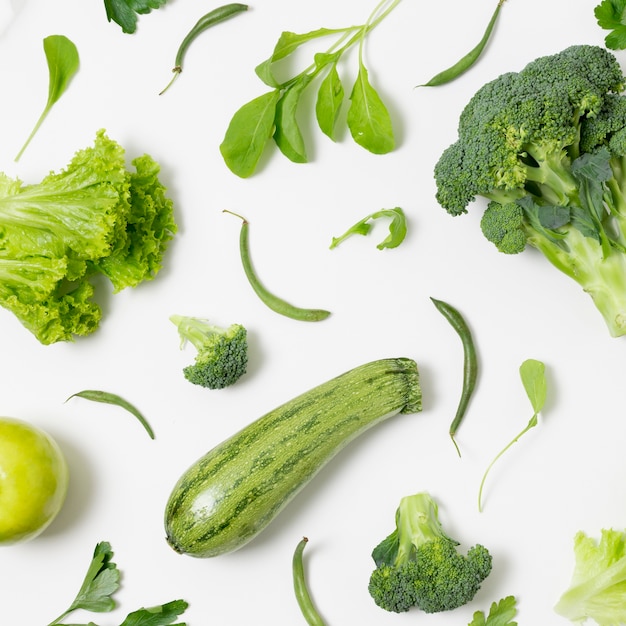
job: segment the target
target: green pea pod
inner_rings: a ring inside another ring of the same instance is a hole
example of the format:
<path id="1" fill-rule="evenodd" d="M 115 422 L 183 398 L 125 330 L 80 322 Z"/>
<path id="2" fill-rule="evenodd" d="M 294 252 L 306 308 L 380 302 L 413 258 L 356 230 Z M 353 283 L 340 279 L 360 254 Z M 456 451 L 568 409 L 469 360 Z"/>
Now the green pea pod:
<path id="1" fill-rule="evenodd" d="M 426 83 L 419 86 L 439 86 L 452 81 L 470 69 L 477 61 L 483 52 L 490 38 L 500 13 L 500 10 L 505 0 L 499 0 L 498 4 L 479 43 L 468 53 L 453 65 L 447 69 L 437 74 Z"/>

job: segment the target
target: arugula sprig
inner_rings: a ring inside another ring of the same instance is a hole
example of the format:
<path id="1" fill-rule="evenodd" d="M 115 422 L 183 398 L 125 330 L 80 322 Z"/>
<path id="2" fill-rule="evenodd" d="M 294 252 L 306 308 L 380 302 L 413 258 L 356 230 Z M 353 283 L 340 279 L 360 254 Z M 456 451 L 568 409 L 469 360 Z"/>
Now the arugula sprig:
<path id="1" fill-rule="evenodd" d="M 389 218 L 389 233 L 387 237 L 376 246 L 379 250 L 398 247 L 404 240 L 407 232 L 407 226 L 406 217 L 403 211 L 399 206 L 391 209 L 383 209 L 375 212 L 367 216 L 349 228 L 345 233 L 338 237 L 333 237 L 331 242 L 330 249 L 335 249 L 338 245 L 351 236 L 356 234 L 365 236 L 369 234 L 373 226 L 370 221 L 383 218 Z"/>
<path id="2" fill-rule="evenodd" d="M 621 50 L 626 49 L 626 0 L 603 0 L 600 4 L 595 7 L 594 13 L 600 27 L 606 30 L 610 31 L 605 38 L 606 47 L 613 50 Z"/>
<path id="3" fill-rule="evenodd" d="M 473 615 L 473 621 L 467 626 L 517 626 L 517 622 L 512 620 L 517 615 L 516 599 L 514 596 L 508 596 L 497 602 L 493 602 L 487 616 L 481 611 L 476 611 Z"/>
<path id="4" fill-rule="evenodd" d="M 68 608 L 47 626 L 97 626 L 93 621 L 86 624 L 70 624 L 63 621 L 70 615 L 80 609 L 91 612 L 98 613 L 111 612 L 116 606 L 116 602 L 113 596 L 120 586 L 120 572 L 116 564 L 112 559 L 114 554 L 108 542 L 100 542 L 96 546 L 88 569 L 78 593 Z M 187 626 L 183 623 L 173 624 L 174 620 L 187 609 L 188 603 L 183 600 L 175 600 L 164 604 L 152 607 L 139 609 L 128 614 L 120 626 L 166 626 L 171 624 L 175 626 Z"/>
<path id="5" fill-rule="evenodd" d="M 363 50 L 367 35 L 399 4 L 400 0 L 381 0 L 364 24 L 337 29 L 321 28 L 302 34 L 286 31 L 281 34 L 270 57 L 255 67 L 256 74 L 271 90 L 246 103 L 236 111 L 230 122 L 219 150 L 231 172 L 243 178 L 251 176 L 255 171 L 262 154 L 272 138 L 282 153 L 294 163 L 304 163 L 308 161 L 305 143 L 297 118 L 297 114 L 302 95 L 308 87 L 320 78 L 315 107 L 315 115 L 320 130 L 331 139 L 335 141 L 337 124 L 345 97 L 343 83 L 338 70 L 339 62 L 346 51 L 358 44 L 359 48 L 357 76 L 350 94 L 346 123 L 355 142 L 375 154 L 385 154 L 394 149 L 395 143 L 391 117 L 384 103 L 370 81 L 364 58 Z M 318 39 L 335 37 L 334 43 L 323 52 L 316 53 L 311 64 L 299 73 L 284 81 L 277 78 L 278 65 L 304 45 Z"/>

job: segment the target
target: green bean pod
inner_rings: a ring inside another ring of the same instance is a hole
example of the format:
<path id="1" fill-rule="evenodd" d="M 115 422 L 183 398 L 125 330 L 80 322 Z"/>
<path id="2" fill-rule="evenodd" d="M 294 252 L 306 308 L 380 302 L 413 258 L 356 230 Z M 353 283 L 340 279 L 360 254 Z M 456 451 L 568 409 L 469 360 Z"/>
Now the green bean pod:
<path id="1" fill-rule="evenodd" d="M 257 275 L 251 260 L 249 248 L 249 224 L 247 220 L 241 216 L 229 211 L 224 211 L 240 218 L 242 221 L 242 225 L 240 233 L 240 254 L 244 271 L 249 282 L 255 292 L 264 303 L 272 310 L 277 313 L 296 320 L 312 322 L 325 320 L 330 314 L 329 310 L 302 308 L 293 305 L 272 293 L 262 284 Z"/>
<path id="2" fill-rule="evenodd" d="M 498 18 L 502 5 L 505 0 L 499 0 L 498 4 L 479 43 L 468 53 L 453 65 L 445 70 L 435 75 L 426 83 L 420 86 L 439 86 L 452 81 L 470 69 L 477 61 L 483 52 L 490 38 Z"/>
<path id="3" fill-rule="evenodd" d="M 297 545 L 293 555 L 292 564 L 293 580 L 295 596 L 303 616 L 309 626 L 326 626 L 314 605 L 309 593 L 304 570 L 303 561 L 303 552 L 309 538 L 304 537 Z"/>
<path id="4" fill-rule="evenodd" d="M 182 72 L 184 57 L 191 43 L 203 32 L 209 28 L 238 14 L 249 9 L 249 5 L 238 3 L 231 3 L 217 8 L 209 12 L 200 18 L 184 38 L 178 49 L 175 60 L 175 65 L 172 70 L 174 75 L 166 87 L 161 91 L 159 95 L 165 93 L 173 83 L 177 77 Z"/>
<path id="5" fill-rule="evenodd" d="M 461 339 L 464 353 L 463 370 L 463 382 L 462 391 L 455 416 L 450 426 L 449 433 L 460 457 L 460 452 L 455 439 L 455 434 L 465 415 L 472 395 L 475 389 L 478 373 L 478 363 L 476 351 L 471 331 L 465 320 L 459 311 L 448 303 L 431 298 L 435 306 L 449 322 Z"/>

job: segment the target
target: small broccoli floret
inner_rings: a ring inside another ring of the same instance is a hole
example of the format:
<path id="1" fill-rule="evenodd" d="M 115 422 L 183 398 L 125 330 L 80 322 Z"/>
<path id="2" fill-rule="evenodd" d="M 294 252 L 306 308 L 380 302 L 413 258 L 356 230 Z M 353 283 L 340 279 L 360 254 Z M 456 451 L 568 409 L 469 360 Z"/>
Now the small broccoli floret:
<path id="1" fill-rule="evenodd" d="M 622 95 L 625 79 L 619 63 L 612 53 L 599 46 L 575 45 L 553 55 L 538 58 L 518 72 L 509 72 L 484 85 L 470 100 L 460 116 L 457 141 L 444 151 L 435 167 L 438 202 L 453 216 L 465 213 L 469 204 L 478 196 L 490 201 L 481 223 L 483 234 L 502 252 L 509 254 L 522 252 L 526 247 L 535 247 L 558 269 L 576 281 L 591 297 L 613 336 L 626 335 L 626 96 Z"/>
<path id="2" fill-rule="evenodd" d="M 239 324 L 233 324 L 226 328 L 219 327 L 202 318 L 174 315 L 169 318 L 177 327 L 183 344 L 188 341 L 193 344 L 197 351 L 196 359 L 194 364 L 186 366 L 183 370 L 186 379 L 192 383 L 211 389 L 220 389 L 234 384 L 246 371 L 248 359 L 248 345 L 246 328 Z"/>
<path id="3" fill-rule="evenodd" d="M 492 558 L 488 550 L 481 545 L 474 546 L 464 555 L 458 551 L 458 543 L 446 535 L 439 520 L 437 504 L 428 493 L 422 492 L 402 499 L 396 513 L 396 529 L 374 549 L 372 555 L 377 567 L 372 573 L 369 581 L 368 590 L 377 605 L 390 612 L 404 612 L 416 607 L 427 613 L 443 612 L 463 606 L 472 600 L 492 568 Z"/>

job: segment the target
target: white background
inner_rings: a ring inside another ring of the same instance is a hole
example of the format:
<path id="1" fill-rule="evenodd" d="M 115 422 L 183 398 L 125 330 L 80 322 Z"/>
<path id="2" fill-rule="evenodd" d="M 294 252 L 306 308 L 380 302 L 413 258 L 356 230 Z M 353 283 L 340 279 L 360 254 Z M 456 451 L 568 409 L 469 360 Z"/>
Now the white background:
<path id="1" fill-rule="evenodd" d="M 233 112 L 265 89 L 253 68 L 268 56 L 282 30 L 301 31 L 363 23 L 376 2 L 332 0 L 251 2 L 252 10 L 199 36 L 187 53 L 183 75 L 166 95 L 156 95 L 169 79 L 178 44 L 197 19 L 218 3 L 178 0 L 139 18 L 138 32 L 130 36 L 106 19 L 102 0 L 27 0 L 0 37 L 0 169 L 31 184 L 67 164 L 76 150 L 89 146 L 100 127 L 126 148 L 129 160 L 146 152 L 160 162 L 180 229 L 156 281 L 104 299 L 105 319 L 96 334 L 69 344 L 42 346 L 8 312 L 0 310 L 0 413 L 31 421 L 54 435 L 67 456 L 72 478 L 65 507 L 51 527 L 34 542 L 0 549 L 0 623 L 45 626 L 73 600 L 97 541 L 110 541 L 124 579 L 114 614 L 73 616 L 71 621 L 115 626 L 132 610 L 184 597 L 191 605 L 184 616 L 189 625 L 304 624 L 291 588 L 291 555 L 301 536 L 308 536 L 307 573 L 313 598 L 329 626 L 405 624 L 459 626 L 506 594 L 519 598 L 519 624 L 549 626 L 568 623 L 551 608 L 568 585 L 573 567 L 572 539 L 578 529 L 597 537 L 602 528 L 626 526 L 625 384 L 626 344 L 608 335 L 601 316 L 581 289 L 532 251 L 511 258 L 500 254 L 480 235 L 480 202 L 464 217 L 452 218 L 436 204 L 432 169 L 442 150 L 455 140 L 458 115 L 469 98 L 485 81 L 576 43 L 603 44 L 604 32 L 595 24 L 593 0 L 507 0 L 491 44 L 479 64 L 452 85 L 431 90 L 414 88 L 455 61 L 479 40 L 496 1 L 404 2 L 369 36 L 364 56 L 372 81 L 391 110 L 398 148 L 387 156 L 375 156 L 358 147 L 343 129 L 334 144 L 315 127 L 310 96 L 299 110 L 311 163 L 297 166 L 270 147 L 256 175 L 242 181 L 224 166 L 218 148 Z M 366 361 L 395 355 L 416 358 L 422 375 L 424 412 L 396 417 L 364 434 L 334 459 L 260 537 L 238 552 L 205 561 L 175 554 L 164 541 L 163 509 L 178 475 L 213 445 L 293 396 Z M 439 501 L 442 523 L 464 548 L 480 541 L 493 552 L 494 570 L 472 603 L 448 614 L 389 614 L 376 607 L 367 592 L 372 548 L 391 531 L 399 498 L 426 489 Z M 217 392 L 190 385 L 180 372 L 195 356 L 191 347 L 181 351 L 176 330 L 168 319 L 173 312 L 210 318 L 218 324 L 242 323 L 249 329 L 250 370 L 235 386 Z M 462 457 L 456 455 L 447 433 L 460 394 L 462 354 L 459 338 L 431 303 L 430 296 L 449 301 L 464 313 L 474 332 L 482 368 L 476 392 L 458 436 Z M 46 103 L 48 77 L 41 39 L 50 34 L 66 34 L 78 47 L 82 67 L 18 163 L 12 161 Z M 293 321 L 269 311 L 249 288 L 237 254 L 240 222 L 222 209 L 237 211 L 248 217 L 253 261 L 268 288 L 298 305 L 328 308 L 333 316 L 317 325 Z M 484 512 L 476 510 L 481 475 L 494 455 L 525 426 L 532 414 L 517 371 L 527 357 L 546 362 L 549 400 L 538 424 L 494 468 L 485 488 Z M 380 251 L 375 246 L 386 234 L 386 223 L 377 224 L 370 237 L 353 237 L 331 252 L 330 239 L 373 210 L 401 206 L 409 218 L 409 236 L 399 249 Z M 157 438 L 151 441 L 134 417 L 120 409 L 67 396 L 86 388 L 109 390 L 136 404 L 154 428 Z M 356 71 L 356 54 L 349 54 L 340 67 L 348 92 Z"/>

